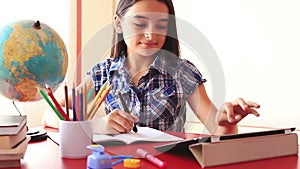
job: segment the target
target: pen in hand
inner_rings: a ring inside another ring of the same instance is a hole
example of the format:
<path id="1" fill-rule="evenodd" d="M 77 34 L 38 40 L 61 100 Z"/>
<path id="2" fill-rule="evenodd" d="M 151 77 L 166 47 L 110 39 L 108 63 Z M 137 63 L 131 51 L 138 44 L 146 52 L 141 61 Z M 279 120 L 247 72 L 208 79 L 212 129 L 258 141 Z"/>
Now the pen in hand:
<path id="1" fill-rule="evenodd" d="M 120 91 L 118 91 L 118 93 L 120 100 L 125 112 L 130 113 L 125 101 Z M 136 123 L 134 123 L 134 124 L 133 130 L 136 134 L 138 130 L 136 126 Z M 131 117 L 133 118 L 132 115 Z"/>

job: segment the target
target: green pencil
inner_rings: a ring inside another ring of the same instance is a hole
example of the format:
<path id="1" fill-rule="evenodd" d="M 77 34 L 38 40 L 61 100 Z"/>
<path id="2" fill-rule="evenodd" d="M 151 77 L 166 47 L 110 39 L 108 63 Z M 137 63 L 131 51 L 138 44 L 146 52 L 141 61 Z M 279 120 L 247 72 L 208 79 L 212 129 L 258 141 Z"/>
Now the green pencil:
<path id="1" fill-rule="evenodd" d="M 48 98 L 45 92 L 41 89 L 40 88 L 40 93 L 47 102 L 51 107 L 57 115 L 58 116 L 60 120 L 65 120 L 58 110 L 57 109 L 51 102 Z"/>
<path id="2" fill-rule="evenodd" d="M 89 102 L 93 94 L 94 90 L 94 89 L 95 88 L 91 87 L 88 92 L 87 99 Z"/>

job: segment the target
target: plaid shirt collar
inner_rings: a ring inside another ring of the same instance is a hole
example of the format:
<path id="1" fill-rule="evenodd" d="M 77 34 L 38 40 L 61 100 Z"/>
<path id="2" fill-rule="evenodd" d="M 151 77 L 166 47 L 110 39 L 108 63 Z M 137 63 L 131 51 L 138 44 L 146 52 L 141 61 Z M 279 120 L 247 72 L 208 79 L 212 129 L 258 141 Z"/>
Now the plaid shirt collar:
<path id="1" fill-rule="evenodd" d="M 159 53 L 151 65 L 150 64 L 150 69 L 155 69 L 160 72 L 160 73 L 164 75 L 168 75 L 169 73 L 174 71 L 174 69 L 172 66 L 168 66 L 168 62 L 167 62 L 166 58 Z M 125 71 L 129 69 L 126 68 L 125 62 L 126 58 L 124 56 L 120 56 L 114 63 L 113 61 L 110 69 L 109 74 L 112 75 L 117 72 L 120 74 L 125 73 L 129 73 Z"/>

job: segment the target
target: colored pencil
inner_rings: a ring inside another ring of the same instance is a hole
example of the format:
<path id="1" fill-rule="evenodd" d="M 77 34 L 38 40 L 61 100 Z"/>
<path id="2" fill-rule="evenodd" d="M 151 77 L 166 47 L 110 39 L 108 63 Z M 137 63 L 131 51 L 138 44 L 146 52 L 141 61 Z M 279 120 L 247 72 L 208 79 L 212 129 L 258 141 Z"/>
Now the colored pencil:
<path id="1" fill-rule="evenodd" d="M 91 120 L 94 116 L 101 105 L 102 103 L 105 99 L 109 93 L 112 87 L 112 85 L 110 85 L 104 92 L 96 106 L 90 115 L 88 116 L 88 120 Z"/>
<path id="2" fill-rule="evenodd" d="M 64 118 L 63 117 L 53 104 L 51 102 L 48 98 L 46 94 L 43 90 L 44 89 L 40 89 L 39 91 L 42 96 L 47 102 L 56 114 L 58 116 L 60 120 L 64 120 Z"/>
<path id="3" fill-rule="evenodd" d="M 69 106 L 68 93 L 68 87 L 66 83 L 65 82 L 64 90 L 65 94 L 65 98 L 66 112 L 66 113 L 69 118 Z"/>
<path id="4" fill-rule="evenodd" d="M 57 109 L 66 121 L 69 121 L 70 120 L 68 116 L 66 115 L 64 111 L 60 105 L 57 101 L 53 94 L 53 93 L 50 87 L 47 87 L 48 91 L 48 95 L 51 99 Z"/>
<path id="5" fill-rule="evenodd" d="M 77 115 L 76 110 L 76 96 L 75 85 L 73 82 L 72 93 L 72 103 L 73 117 L 73 121 L 77 121 L 76 115 L 77 117 L 76 113 Z"/>
<path id="6" fill-rule="evenodd" d="M 77 86 L 76 88 L 75 93 L 76 101 L 76 105 L 75 103 L 76 107 L 76 117 L 78 121 L 82 120 L 80 118 L 81 111 L 80 104 L 80 90 L 78 90 Z"/>
<path id="7" fill-rule="evenodd" d="M 83 101 L 84 103 L 83 93 L 83 89 L 81 86 L 79 95 L 80 101 L 80 120 L 83 121 L 84 119 L 84 105 Z"/>
<path id="8" fill-rule="evenodd" d="M 92 103 L 87 112 L 88 116 L 90 116 L 90 115 L 94 109 L 96 105 L 99 100 L 99 99 L 103 92 L 106 88 L 107 84 L 107 80 L 102 86 L 100 90 L 95 97 Z"/>
<path id="9" fill-rule="evenodd" d="M 83 103 L 84 113 L 83 111 L 84 116 L 84 120 L 88 119 L 87 118 L 87 108 L 88 100 L 87 96 L 88 98 L 87 93 L 87 86 L 88 85 L 84 84 L 83 94 L 84 100 L 83 98 Z"/>
<path id="10" fill-rule="evenodd" d="M 92 87 L 91 87 L 88 92 L 87 97 L 87 99 L 89 102 L 94 92 L 94 88 Z"/>

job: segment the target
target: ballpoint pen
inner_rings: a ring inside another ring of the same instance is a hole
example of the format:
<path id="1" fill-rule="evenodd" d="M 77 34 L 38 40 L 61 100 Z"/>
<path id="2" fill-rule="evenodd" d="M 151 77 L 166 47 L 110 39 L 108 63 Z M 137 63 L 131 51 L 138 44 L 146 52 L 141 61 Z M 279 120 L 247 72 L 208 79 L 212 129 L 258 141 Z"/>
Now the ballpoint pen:
<path id="1" fill-rule="evenodd" d="M 120 91 L 118 93 L 120 100 L 125 112 L 130 113 L 129 108 L 128 108 L 124 99 Z M 138 130 L 136 126 L 136 123 L 134 123 L 134 124 L 133 130 L 136 134 Z M 133 119 L 133 118 L 131 115 L 132 119 Z"/>

